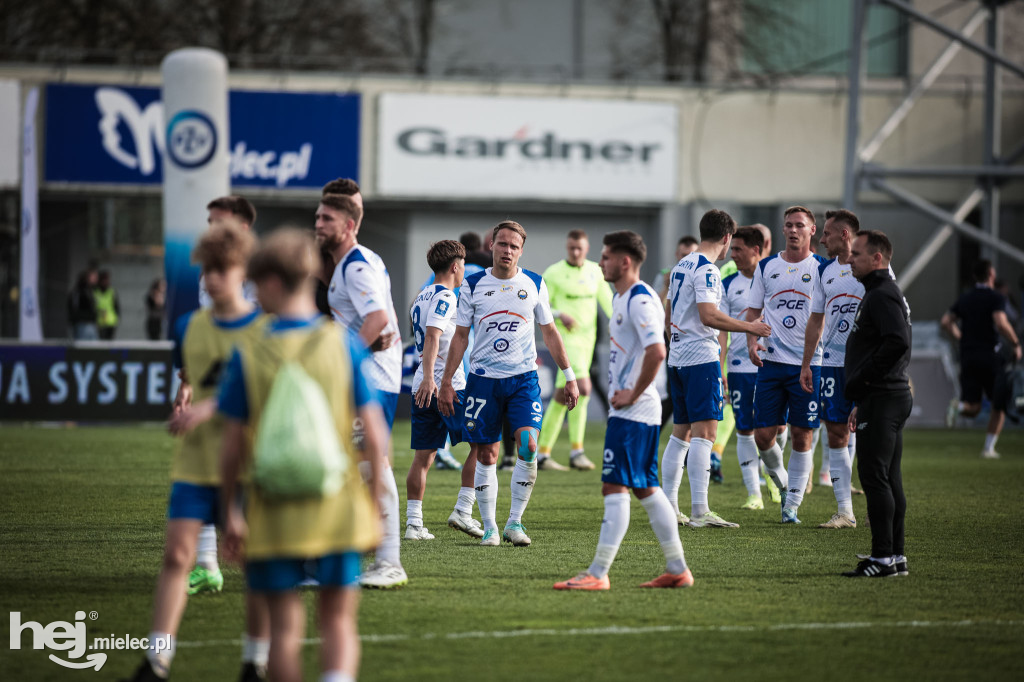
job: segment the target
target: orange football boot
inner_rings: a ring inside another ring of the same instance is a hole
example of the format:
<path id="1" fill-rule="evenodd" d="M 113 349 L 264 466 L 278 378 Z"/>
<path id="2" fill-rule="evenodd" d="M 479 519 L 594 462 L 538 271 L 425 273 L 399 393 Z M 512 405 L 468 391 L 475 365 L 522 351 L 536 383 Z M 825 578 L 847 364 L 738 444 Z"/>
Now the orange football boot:
<path id="1" fill-rule="evenodd" d="M 610 582 L 607 576 L 600 578 L 595 577 L 587 572 L 582 572 L 573 578 L 562 582 L 556 583 L 553 587 L 557 590 L 586 590 L 591 591 L 606 590 L 610 590 Z"/>
<path id="2" fill-rule="evenodd" d="M 640 585 L 641 588 L 675 588 L 688 587 L 694 585 L 694 579 L 691 572 L 688 568 L 683 574 L 677 574 L 665 573 L 650 581 Z"/>

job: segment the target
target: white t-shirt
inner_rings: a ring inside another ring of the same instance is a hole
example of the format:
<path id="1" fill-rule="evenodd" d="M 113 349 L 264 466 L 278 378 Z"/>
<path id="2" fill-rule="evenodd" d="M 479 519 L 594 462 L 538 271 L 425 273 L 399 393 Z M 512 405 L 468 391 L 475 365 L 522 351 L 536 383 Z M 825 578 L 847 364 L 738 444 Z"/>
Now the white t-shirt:
<path id="1" fill-rule="evenodd" d="M 382 332 L 400 334 L 398 322 L 392 298 L 390 278 L 385 265 L 379 255 L 358 243 L 340 259 L 332 277 L 328 294 L 328 302 L 335 320 L 358 334 L 368 314 L 381 310 L 386 311 L 389 320 Z M 398 394 L 401 388 L 402 350 L 401 344 L 396 343 L 387 349 L 372 354 L 372 362 L 366 365 L 367 378 L 377 390 Z"/>
<path id="2" fill-rule="evenodd" d="M 423 353 L 427 328 L 432 327 L 442 330 L 439 341 L 438 352 L 433 370 L 435 384 L 440 386 L 442 380 L 448 352 L 455 329 L 455 318 L 457 310 L 458 298 L 453 291 L 441 285 L 431 284 L 422 290 L 410 310 L 414 333 L 414 340 L 420 363 L 415 373 L 412 384 L 412 392 L 416 393 L 424 377 Z M 460 363 L 452 380 L 453 386 L 457 391 L 465 387 L 465 376 Z"/>
<path id="3" fill-rule="evenodd" d="M 490 378 L 506 378 L 536 370 L 537 357 L 534 322 L 543 325 L 553 323 L 546 284 L 539 274 L 520 268 L 512 278 L 506 280 L 493 277 L 491 267 L 484 271 L 467 277 L 459 293 L 457 326 L 474 327 L 475 337 L 470 359 L 470 373 Z"/>
<path id="4" fill-rule="evenodd" d="M 722 292 L 720 273 L 717 267 L 701 253 L 695 252 L 684 257 L 671 271 L 669 297 L 670 307 L 670 346 L 668 364 L 673 367 L 684 367 L 719 361 L 720 347 L 717 339 L 719 331 L 703 324 L 699 318 L 698 303 L 712 303 L 716 308 L 720 307 Z"/>
<path id="5" fill-rule="evenodd" d="M 741 272 L 736 272 L 722 279 L 723 295 L 720 309 L 734 319 L 745 321 L 747 306 L 747 295 L 753 279 L 747 277 Z M 757 373 L 757 368 L 750 360 L 746 343 L 746 334 L 739 332 L 733 332 L 730 339 L 726 361 L 728 373 Z"/>
<path id="6" fill-rule="evenodd" d="M 853 276 L 850 264 L 842 264 L 835 258 L 820 265 L 814 281 L 811 304 L 811 312 L 824 313 L 821 345 L 822 353 L 822 365 L 829 367 L 844 367 L 846 344 L 858 308 L 865 291 L 863 285 Z M 895 276 L 890 266 L 889 273 L 894 280 Z"/>
<path id="7" fill-rule="evenodd" d="M 657 292 L 649 285 L 639 281 L 624 295 L 615 294 L 612 304 L 612 316 L 609 322 L 610 352 L 609 369 L 609 396 L 622 389 L 631 390 L 635 385 L 641 371 L 645 349 L 651 345 L 664 342 L 664 310 Z M 609 415 L 650 425 L 661 425 L 662 415 L 661 401 L 653 380 L 633 405 L 623 409 L 611 408 Z"/>
<path id="8" fill-rule="evenodd" d="M 760 341 L 768 349 L 763 360 L 798 366 L 802 364 L 804 341 L 807 323 L 811 310 L 811 299 L 818 268 L 826 259 L 813 253 L 798 263 L 789 263 L 782 258 L 780 253 L 761 260 L 755 271 L 747 301 L 747 307 L 763 310 L 765 320 L 772 328 L 771 336 Z M 820 343 L 810 364 L 821 365 L 821 349 Z"/>

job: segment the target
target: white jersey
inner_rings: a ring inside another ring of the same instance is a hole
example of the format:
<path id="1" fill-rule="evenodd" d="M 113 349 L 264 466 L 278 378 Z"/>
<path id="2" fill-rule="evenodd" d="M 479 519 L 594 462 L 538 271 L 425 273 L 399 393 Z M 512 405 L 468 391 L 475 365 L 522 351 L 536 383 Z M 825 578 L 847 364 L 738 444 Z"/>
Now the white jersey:
<path id="1" fill-rule="evenodd" d="M 850 264 L 841 264 L 836 258 L 821 264 L 815 277 L 811 303 L 811 312 L 824 313 L 821 345 L 823 366 L 832 367 L 844 367 L 846 344 L 858 308 L 865 291 L 863 286 L 852 274 Z M 889 271 L 890 277 L 896 279 L 890 266 Z"/>
<path id="2" fill-rule="evenodd" d="M 722 279 L 723 295 L 720 309 L 735 320 L 746 321 L 747 297 L 752 281 L 741 272 L 736 272 Z M 757 367 L 750 361 L 746 341 L 746 334 L 739 332 L 733 332 L 730 339 L 726 361 L 728 373 L 757 373 Z"/>
<path id="3" fill-rule="evenodd" d="M 199 282 L 199 304 L 201 308 L 206 309 L 212 308 L 213 302 L 206 288 L 205 279 L 201 274 Z M 243 297 L 249 302 L 258 305 L 256 293 L 256 287 L 254 283 L 246 279 L 243 284 Z"/>
<path id="4" fill-rule="evenodd" d="M 609 322 L 610 352 L 609 367 L 609 396 L 622 389 L 632 390 L 639 376 L 643 362 L 644 352 L 647 347 L 664 341 L 664 311 L 657 292 L 649 285 L 639 282 L 623 295 L 616 293 L 612 303 L 612 316 Z M 653 380 L 634 405 L 621 409 L 612 407 L 608 415 L 650 425 L 661 425 L 662 411 L 661 401 Z"/>
<path id="5" fill-rule="evenodd" d="M 328 302 L 334 319 L 355 333 L 359 332 L 367 315 L 382 310 L 386 312 L 388 320 L 383 332 L 400 335 L 398 322 L 392 298 L 390 277 L 381 258 L 371 250 L 358 244 L 342 257 L 333 274 L 328 293 Z M 396 343 L 387 349 L 372 353 L 372 362 L 366 365 L 366 377 L 376 390 L 392 393 L 399 393 L 401 388 L 402 361 L 402 348 L 400 343 Z"/>
<path id="6" fill-rule="evenodd" d="M 772 335 L 760 342 L 768 349 L 763 360 L 798 366 L 802 363 L 806 326 L 811 310 L 811 298 L 819 265 L 825 262 L 825 258 L 813 253 L 799 263 L 790 263 L 781 258 L 781 252 L 761 260 L 755 272 L 748 296 L 747 307 L 763 310 L 765 320 L 772 328 Z M 821 364 L 821 348 L 820 343 L 810 363 L 816 366 Z"/>
<path id="7" fill-rule="evenodd" d="M 545 325 L 553 322 L 546 285 L 539 274 L 520 268 L 511 279 L 499 279 L 492 275 L 492 267 L 465 278 L 458 301 L 457 326 L 474 327 L 475 337 L 470 357 L 470 373 L 490 378 L 506 378 L 536 370 L 537 356 L 534 323 Z"/>
<path id="8" fill-rule="evenodd" d="M 718 340 L 718 330 L 704 325 L 700 319 L 697 303 L 711 303 L 716 309 L 721 305 L 722 287 L 719 269 L 702 254 L 695 252 L 683 257 L 671 271 L 669 296 L 670 306 L 670 345 L 668 364 L 673 367 L 684 367 L 719 361 L 720 347 Z"/>
<path id="9" fill-rule="evenodd" d="M 441 330 L 437 355 L 433 370 L 435 384 L 440 386 L 451 341 L 454 334 L 458 298 L 453 291 L 441 285 L 430 284 L 421 291 L 411 308 L 410 314 L 413 326 L 415 347 L 420 359 L 420 363 L 415 373 L 412 384 L 412 391 L 415 395 L 423 379 L 424 374 L 423 355 L 427 327 L 437 328 Z M 460 363 L 452 380 L 453 386 L 457 391 L 465 387 L 465 376 Z"/>

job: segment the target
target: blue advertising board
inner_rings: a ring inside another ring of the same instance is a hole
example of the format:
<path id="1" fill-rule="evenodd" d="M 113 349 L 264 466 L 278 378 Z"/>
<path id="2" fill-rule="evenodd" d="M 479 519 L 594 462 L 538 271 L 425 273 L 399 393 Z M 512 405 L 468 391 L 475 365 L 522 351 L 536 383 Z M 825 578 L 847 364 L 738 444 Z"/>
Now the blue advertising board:
<path id="1" fill-rule="evenodd" d="M 290 93 L 233 90 L 229 93 L 230 161 L 231 184 L 238 187 L 317 188 L 336 177 L 358 178 L 360 110 L 360 94 Z M 162 156 L 164 152 L 164 117 L 159 88 L 60 84 L 49 84 L 46 89 L 45 181 L 106 184 L 159 184 L 162 180 Z"/>

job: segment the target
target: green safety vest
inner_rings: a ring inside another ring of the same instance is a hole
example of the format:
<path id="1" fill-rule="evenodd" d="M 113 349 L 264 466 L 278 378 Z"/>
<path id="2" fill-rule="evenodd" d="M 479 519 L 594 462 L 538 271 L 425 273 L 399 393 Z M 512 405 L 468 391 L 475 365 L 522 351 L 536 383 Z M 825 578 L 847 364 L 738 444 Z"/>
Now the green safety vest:
<path id="1" fill-rule="evenodd" d="M 95 288 L 93 292 L 97 310 L 97 322 L 99 326 L 110 327 L 115 327 L 118 323 L 118 316 L 115 306 L 115 293 L 112 287 L 105 292 Z"/>

